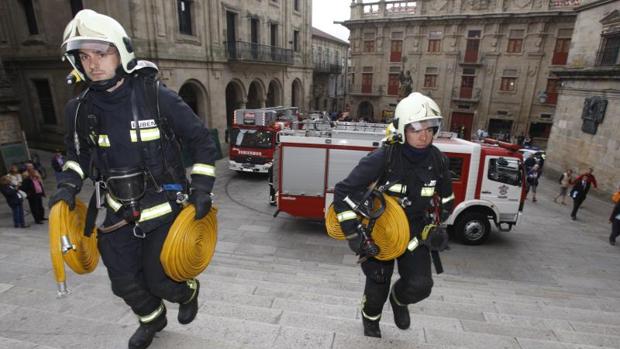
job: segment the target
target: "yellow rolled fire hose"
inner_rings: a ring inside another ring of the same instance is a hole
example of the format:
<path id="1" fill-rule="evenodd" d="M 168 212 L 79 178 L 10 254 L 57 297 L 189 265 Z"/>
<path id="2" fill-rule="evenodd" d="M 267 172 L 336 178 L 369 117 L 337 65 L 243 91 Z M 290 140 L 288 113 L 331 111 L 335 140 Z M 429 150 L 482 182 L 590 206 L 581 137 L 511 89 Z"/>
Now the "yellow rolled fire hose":
<path id="1" fill-rule="evenodd" d="M 60 201 L 52 207 L 49 217 L 50 254 L 55 277 L 58 287 L 58 296 L 60 297 L 69 293 L 66 283 L 65 262 L 76 274 L 83 274 L 92 272 L 97 266 L 99 259 L 99 253 L 97 247 L 96 228 L 89 237 L 84 236 L 83 232 L 87 208 L 84 203 L 77 199 L 75 209 L 71 211 L 68 206 L 64 201 Z"/>
<path id="2" fill-rule="evenodd" d="M 211 260 L 214 253 L 217 240 L 217 207 L 212 207 L 209 213 L 203 218 L 199 220 L 194 220 L 195 212 L 195 207 L 192 205 L 187 205 L 176 218 L 169 231 L 161 251 L 160 258 L 164 271 L 170 278 L 178 282 L 181 282 L 193 279 L 206 269 Z"/>
<path id="3" fill-rule="evenodd" d="M 383 213 L 376 221 L 371 234 L 380 251 L 375 258 L 383 261 L 395 259 L 402 255 L 406 250 L 409 240 L 409 224 L 404 211 L 396 199 L 388 195 L 383 194 L 386 202 L 386 207 Z M 345 240 L 344 234 L 337 219 L 337 216 L 332 204 L 328 210 L 325 223 L 328 235 L 333 238 L 339 240 Z M 367 225 L 367 219 L 363 218 L 362 222 Z"/>

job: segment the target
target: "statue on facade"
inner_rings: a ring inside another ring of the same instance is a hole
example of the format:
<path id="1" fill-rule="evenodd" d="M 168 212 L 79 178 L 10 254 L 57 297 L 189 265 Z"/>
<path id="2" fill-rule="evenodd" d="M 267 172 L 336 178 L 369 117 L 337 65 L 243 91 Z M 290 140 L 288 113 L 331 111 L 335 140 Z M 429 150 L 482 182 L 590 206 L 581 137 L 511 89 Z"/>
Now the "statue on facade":
<path id="1" fill-rule="evenodd" d="M 404 98 L 408 96 L 412 91 L 412 79 L 411 74 L 409 70 L 407 70 L 406 73 L 401 72 L 399 76 L 400 87 L 399 92 L 399 96 L 400 98 Z"/>

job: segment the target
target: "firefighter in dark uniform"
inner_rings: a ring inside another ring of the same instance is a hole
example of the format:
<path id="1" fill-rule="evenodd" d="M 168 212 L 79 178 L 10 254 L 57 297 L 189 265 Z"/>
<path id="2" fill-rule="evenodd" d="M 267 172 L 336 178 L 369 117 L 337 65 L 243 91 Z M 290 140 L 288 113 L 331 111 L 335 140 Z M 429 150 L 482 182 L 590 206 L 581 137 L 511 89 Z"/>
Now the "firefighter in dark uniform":
<path id="1" fill-rule="evenodd" d="M 433 100 L 419 93 L 412 93 L 397 104 L 394 120 L 390 127 L 393 132 L 391 145 L 384 146 L 363 157 L 347 178 L 335 185 L 334 206 L 338 220 L 350 247 L 355 253 L 367 259 L 361 263 L 366 280 L 362 305 L 362 317 L 365 336 L 382 337 L 379 324 L 384 304 L 389 297 L 396 325 L 401 329 L 408 329 L 411 323 L 407 305 L 417 303 L 430 295 L 433 284 L 431 272 L 431 249 L 442 250 L 447 246 L 447 233 L 439 224 L 432 225 L 434 216 L 441 216 L 441 220 L 445 220 L 451 212 L 454 196 L 452 190 L 447 157 L 432 145 L 433 136 L 439 131 L 442 119 L 439 108 Z M 385 194 L 396 196 L 404 209 L 410 228 L 410 242 L 404 253 L 396 259 L 400 278 L 390 290 L 390 282 L 394 267 L 394 260 L 381 261 L 372 257 L 378 252 L 370 237 L 365 241 L 363 228 L 354 209 L 361 197 L 376 180 L 376 187 L 385 187 Z M 432 229 L 428 239 L 421 241 L 421 233 L 427 226 Z"/>
<path id="2" fill-rule="evenodd" d="M 96 191 L 89 205 L 89 214 L 95 200 L 106 206 L 106 216 L 102 226 L 98 228 L 98 248 L 109 275 L 113 293 L 125 301 L 139 318 L 139 327 L 129 341 L 129 348 L 145 348 L 149 346 L 155 334 L 167 325 L 165 300 L 179 304 L 178 321 L 184 325 L 194 320 L 198 309 L 199 282 L 195 279 L 184 282 L 176 282 L 166 276 L 159 259 L 160 253 L 169 229 L 186 199 L 197 208 L 195 219 L 201 219 L 211 210 L 211 193 L 215 177 L 214 161 L 217 152 L 208 131 L 194 113 L 177 94 L 159 84 L 156 79 L 157 69 L 152 63 L 136 60 L 131 42 L 123 27 L 113 18 L 88 10 L 78 12 L 65 29 L 62 47 L 64 55 L 87 85 L 87 89 L 77 97 L 68 102 L 65 111 L 67 161 L 63 168 L 63 178 L 50 202 L 50 207 L 62 200 L 66 202 L 72 210 L 75 206 L 75 196 L 80 190 L 84 179 L 89 178 L 95 182 Z M 186 176 L 180 154 L 180 143 L 192 154 L 191 185 Z"/>

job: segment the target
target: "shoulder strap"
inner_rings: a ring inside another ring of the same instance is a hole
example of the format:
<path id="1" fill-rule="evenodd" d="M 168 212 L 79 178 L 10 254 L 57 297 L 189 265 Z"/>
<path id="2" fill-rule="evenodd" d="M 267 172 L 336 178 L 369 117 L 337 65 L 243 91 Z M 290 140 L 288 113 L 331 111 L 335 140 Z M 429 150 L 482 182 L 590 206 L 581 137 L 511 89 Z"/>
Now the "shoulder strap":
<path id="1" fill-rule="evenodd" d="M 431 153 L 433 165 L 433 170 L 435 174 L 439 179 L 443 179 L 443 175 L 446 169 L 447 169 L 446 158 L 443 154 L 438 148 L 433 145 L 431 145 Z"/>
<path id="2" fill-rule="evenodd" d="M 150 73 L 146 74 L 141 74 L 145 93 L 145 102 L 151 113 L 153 115 L 160 130 L 163 134 L 166 140 L 173 140 L 175 137 L 171 129 L 166 116 L 160 112 L 159 97 L 159 90 L 160 82 L 156 74 Z"/>
<path id="3" fill-rule="evenodd" d="M 396 145 L 394 144 L 387 144 L 386 147 L 386 154 L 382 168 L 376 182 L 378 185 L 382 185 L 384 181 L 388 179 L 393 170 L 391 166 L 393 162 Z"/>

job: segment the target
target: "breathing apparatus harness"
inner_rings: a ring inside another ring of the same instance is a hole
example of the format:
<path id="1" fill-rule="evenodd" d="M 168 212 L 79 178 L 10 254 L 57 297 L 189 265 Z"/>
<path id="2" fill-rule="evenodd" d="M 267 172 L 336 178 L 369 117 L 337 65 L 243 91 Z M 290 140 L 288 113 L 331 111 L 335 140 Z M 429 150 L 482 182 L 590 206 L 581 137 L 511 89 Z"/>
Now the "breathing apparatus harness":
<path id="1" fill-rule="evenodd" d="M 432 205 L 430 214 L 433 222 L 425 226 L 421 233 L 413 237 L 406 248 L 412 251 L 421 244 L 425 245 L 430 250 L 433 263 L 437 274 L 441 274 L 443 270 L 439 252 L 449 248 L 447 244 L 448 239 L 445 225 L 441 225 L 441 197 L 435 192 L 432 197 Z M 376 191 L 382 193 L 386 191 L 392 186 L 399 184 L 400 178 L 392 182 L 388 180 L 394 172 L 393 166 L 394 156 L 400 135 L 394 135 L 385 141 L 386 150 L 386 155 L 385 160 L 381 174 L 375 183 L 372 188 L 379 184 Z M 433 169 L 440 179 L 447 164 L 431 148 L 431 153 L 433 165 Z M 412 203 L 405 194 L 397 199 L 403 208 L 410 207 Z M 398 161 L 400 166 L 401 173 L 403 173 L 403 166 L 401 161 Z"/>
<path id="2" fill-rule="evenodd" d="M 141 211 L 139 200 L 144 196 L 149 181 L 157 192 L 167 191 L 175 194 L 176 203 L 185 204 L 188 198 L 188 187 L 187 182 L 182 180 L 179 184 L 173 169 L 165 156 L 164 149 L 171 146 L 177 153 L 176 159 L 181 159 L 179 144 L 169 124 L 166 116 L 160 113 L 158 91 L 160 83 L 156 76 L 157 69 L 152 63 L 144 61 L 138 61 L 142 71 L 135 73 L 143 84 L 145 103 L 146 107 L 150 109 L 162 136 L 161 157 L 163 162 L 164 174 L 175 182 L 171 183 L 160 183 L 151 172 L 145 162 L 148 152 L 141 136 L 138 107 L 136 99 L 136 87 L 132 88 L 130 97 L 133 120 L 135 127 L 136 141 L 139 147 L 140 166 L 131 168 L 109 168 L 106 161 L 102 162 L 106 168 L 105 175 L 98 172 L 94 166 L 95 158 L 99 156 L 99 151 L 94 151 L 91 157 L 90 170 L 91 178 L 95 185 L 95 191 L 91 197 L 88 207 L 84 232 L 86 236 L 90 235 L 95 224 L 97 209 L 102 207 L 104 199 L 106 193 L 119 202 L 128 214 L 124 214 L 124 219 L 109 227 L 99 227 L 98 230 L 103 233 L 111 232 L 129 224 L 133 224 L 133 235 L 141 239 L 146 236 L 139 226 Z M 80 152 L 80 143 L 79 130 L 84 132 L 84 127 L 79 127 L 79 119 L 86 120 L 87 142 L 89 148 L 99 148 L 99 120 L 96 115 L 90 114 L 82 106 L 87 100 L 91 86 L 79 95 L 74 120 L 74 142 L 77 156 Z"/>

